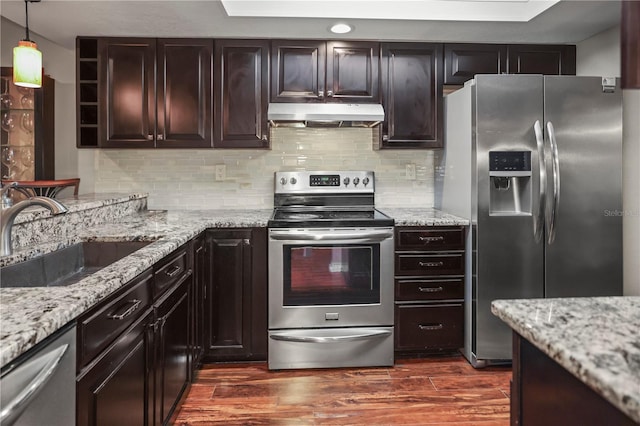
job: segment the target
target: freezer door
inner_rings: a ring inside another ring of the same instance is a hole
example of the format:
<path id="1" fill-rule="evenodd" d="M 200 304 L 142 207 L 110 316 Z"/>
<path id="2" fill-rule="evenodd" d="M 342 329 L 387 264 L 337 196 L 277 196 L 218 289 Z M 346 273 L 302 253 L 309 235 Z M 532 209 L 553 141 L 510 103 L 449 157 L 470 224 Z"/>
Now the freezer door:
<path id="1" fill-rule="evenodd" d="M 508 75 L 476 76 L 475 126 L 476 170 L 477 212 L 472 283 L 473 307 L 475 321 L 472 345 L 476 359 L 492 361 L 511 359 L 511 329 L 491 313 L 490 303 L 496 299 L 535 298 L 543 297 L 543 240 L 534 236 L 534 220 L 538 214 L 540 189 L 539 159 L 534 128 L 536 121 L 543 123 L 543 76 Z M 507 152 L 530 152 L 531 176 L 520 179 L 520 188 L 515 188 L 512 183 L 497 192 L 489 173 L 490 151 Z M 520 203 L 508 204 L 514 195 L 521 196 Z"/>
<path id="2" fill-rule="evenodd" d="M 557 158 L 548 155 L 547 224 L 545 270 L 545 297 L 558 297 L 622 295 L 622 100 L 619 84 L 613 92 L 604 92 L 601 77 L 546 76 L 545 81 L 545 136 L 548 152 L 552 154 L 555 140 L 557 149 Z"/>

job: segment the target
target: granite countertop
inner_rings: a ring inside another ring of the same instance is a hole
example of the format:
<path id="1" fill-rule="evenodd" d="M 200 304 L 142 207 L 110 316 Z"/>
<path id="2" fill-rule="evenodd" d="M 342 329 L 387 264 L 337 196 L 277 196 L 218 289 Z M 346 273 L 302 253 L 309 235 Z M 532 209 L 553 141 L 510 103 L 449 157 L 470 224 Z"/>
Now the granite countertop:
<path id="1" fill-rule="evenodd" d="M 207 228 L 244 227 L 265 227 L 272 212 L 271 208 L 259 210 L 215 210 L 162 212 L 158 211 L 144 211 L 139 214 L 120 218 L 117 223 L 106 224 L 79 231 L 76 237 L 65 240 L 17 251 L 13 257 L 23 260 L 82 241 L 154 241 L 147 246 L 97 272 L 77 283 L 68 287 L 0 288 L 0 368 L 41 341 L 103 299 Z"/>
<path id="2" fill-rule="evenodd" d="M 506 323 L 514 330 L 635 421 L 640 422 L 640 297 L 606 297 L 516 300 L 497 300 L 492 303 L 492 312 Z"/>
<path id="3" fill-rule="evenodd" d="M 150 244 L 73 285 L 66 287 L 26 288 L 4 288 L 0 290 L 0 368 L 5 365 L 108 296 L 158 261 L 206 229 L 211 228 L 242 227 L 266 227 L 273 209 L 252 210 L 142 211 L 138 213 L 120 218 L 112 222 L 78 230 L 72 237 L 15 250 L 14 255 L 0 258 L 0 265 L 7 265 L 26 260 L 83 241 L 151 241 Z M 415 209 L 392 208 L 381 210 L 395 219 L 398 226 L 433 226 L 466 225 L 469 221 L 432 209 Z M 73 200 L 63 200 L 70 211 L 80 211 L 139 198 L 145 198 L 145 194 L 124 195 L 113 194 L 81 196 Z M 51 214 L 43 208 L 34 208 L 24 212 L 17 219 L 17 223 L 45 218 Z"/>
<path id="4" fill-rule="evenodd" d="M 419 208 L 411 207 L 407 208 L 399 207 L 379 207 L 378 210 L 395 219 L 395 226 L 464 226 L 469 225 L 469 220 L 443 212 L 433 208 Z"/>

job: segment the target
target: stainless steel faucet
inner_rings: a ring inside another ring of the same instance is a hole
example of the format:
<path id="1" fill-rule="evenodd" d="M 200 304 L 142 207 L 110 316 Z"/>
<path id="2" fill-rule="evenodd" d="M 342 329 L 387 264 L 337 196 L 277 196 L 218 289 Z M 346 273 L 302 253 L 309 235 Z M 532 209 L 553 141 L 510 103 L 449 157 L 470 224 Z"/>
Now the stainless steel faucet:
<path id="1" fill-rule="evenodd" d="M 63 204 L 51 198 L 39 196 L 35 196 L 21 201 L 9 207 L 1 209 L 0 228 L 0 256 L 12 255 L 12 248 L 11 233 L 15 218 L 24 209 L 31 206 L 38 205 L 49 209 L 53 215 L 65 213 L 69 210 Z M 7 191 L 18 184 L 14 182 L 1 188 L 0 195 L 4 196 Z"/>

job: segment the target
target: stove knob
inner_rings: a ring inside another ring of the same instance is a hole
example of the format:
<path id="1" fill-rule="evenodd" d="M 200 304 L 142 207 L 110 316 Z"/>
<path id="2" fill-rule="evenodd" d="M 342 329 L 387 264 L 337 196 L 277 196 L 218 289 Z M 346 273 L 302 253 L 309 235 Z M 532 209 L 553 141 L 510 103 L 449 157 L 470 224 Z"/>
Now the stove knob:
<path id="1" fill-rule="evenodd" d="M 280 180 L 281 185 L 283 185 L 283 186 L 287 183 L 287 179 L 283 177 Z"/>
<path id="2" fill-rule="evenodd" d="M 297 183 L 297 179 L 295 177 L 291 177 L 289 181 L 292 185 L 295 185 Z"/>
<path id="3" fill-rule="evenodd" d="M 347 186 L 348 186 L 350 182 L 350 178 L 349 177 L 345 177 L 343 181 L 344 185 Z"/>
<path id="4" fill-rule="evenodd" d="M 364 177 L 362 182 L 366 188 L 367 184 L 368 186 L 369 181 L 370 181 L 368 177 Z"/>
<path id="5" fill-rule="evenodd" d="M 359 178 L 355 177 L 353 180 L 354 185 L 356 186 L 358 185 L 360 181 Z"/>

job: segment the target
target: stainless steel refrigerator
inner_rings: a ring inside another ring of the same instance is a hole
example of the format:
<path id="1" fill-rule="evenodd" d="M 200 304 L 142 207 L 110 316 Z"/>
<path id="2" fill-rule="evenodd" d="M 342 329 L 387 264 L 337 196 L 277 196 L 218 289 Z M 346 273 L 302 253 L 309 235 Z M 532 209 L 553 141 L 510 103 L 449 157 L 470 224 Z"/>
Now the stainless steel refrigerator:
<path id="1" fill-rule="evenodd" d="M 622 295 L 622 106 L 621 91 L 616 78 L 526 75 L 477 75 L 475 79 L 445 98 L 445 146 L 436 178 L 436 206 L 448 212 L 471 219 L 467 242 L 467 273 L 465 287 L 465 357 L 476 367 L 511 361 L 511 330 L 490 312 L 490 303 L 496 299 Z"/>

